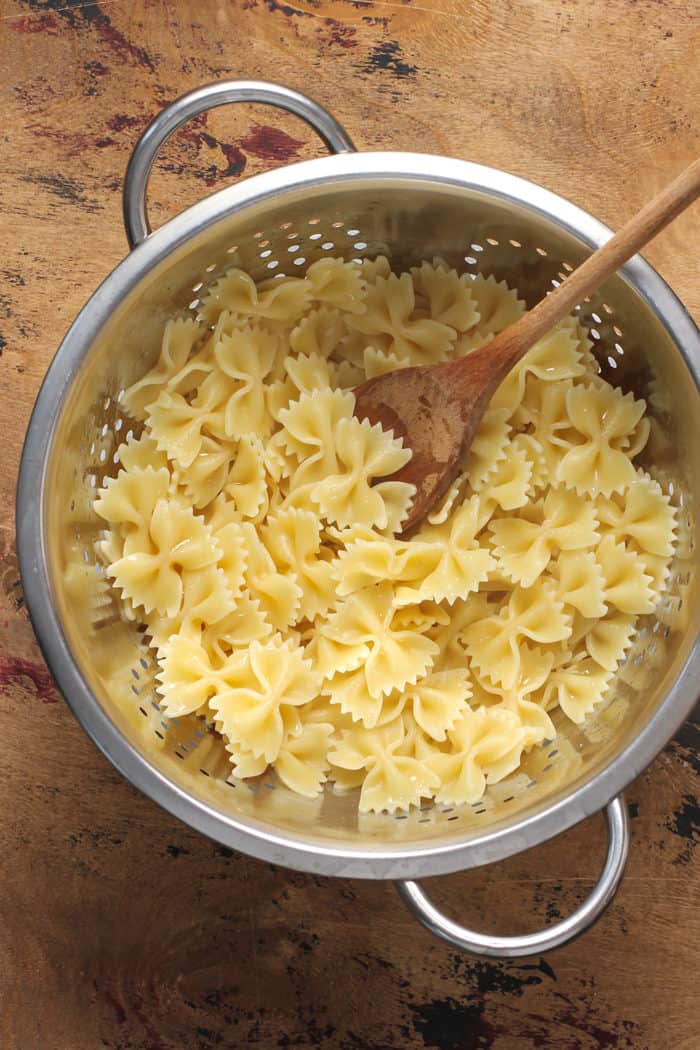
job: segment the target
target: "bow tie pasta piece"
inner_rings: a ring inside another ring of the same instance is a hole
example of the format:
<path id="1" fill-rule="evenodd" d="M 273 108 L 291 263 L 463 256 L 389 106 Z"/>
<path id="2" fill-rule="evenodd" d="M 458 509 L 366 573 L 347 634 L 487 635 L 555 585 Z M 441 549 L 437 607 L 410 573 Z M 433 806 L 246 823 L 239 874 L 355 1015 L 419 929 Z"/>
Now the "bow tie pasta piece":
<path id="1" fill-rule="evenodd" d="M 275 769 L 281 781 L 292 790 L 303 796 L 311 798 L 318 797 L 330 767 L 328 756 L 335 725 L 326 723 L 309 723 L 301 726 L 297 734 L 287 734 L 275 761 Z"/>
<path id="2" fill-rule="evenodd" d="M 269 507 L 269 496 L 264 448 L 260 438 L 253 434 L 247 434 L 239 439 L 236 448 L 235 458 L 222 486 L 222 490 L 241 517 L 256 521 L 264 517 Z"/>
<path id="3" fill-rule="evenodd" d="M 506 457 L 510 430 L 507 411 L 489 406 L 483 416 L 473 440 L 463 468 L 471 487 L 476 491 L 483 487 L 496 469 L 499 462 Z"/>
<path id="4" fill-rule="evenodd" d="M 115 618 L 115 596 L 100 564 L 85 563 L 82 544 L 76 542 L 64 548 L 65 564 L 63 570 L 63 582 L 67 597 L 78 625 L 86 637 L 94 637 L 100 624 Z"/>
<path id="5" fill-rule="evenodd" d="M 334 389 L 337 385 L 334 378 L 335 365 L 319 354 L 288 356 L 284 359 L 285 370 L 297 392 L 297 396 L 303 393 L 311 393 L 315 390 Z"/>
<path id="6" fill-rule="evenodd" d="M 127 410 L 137 419 L 144 419 L 147 406 L 155 400 L 160 392 L 184 369 L 195 347 L 206 331 L 194 318 L 176 318 L 167 321 L 164 329 L 159 358 L 155 366 L 142 378 L 133 384 L 125 391 L 123 402 Z M 201 370 L 205 374 L 208 369 L 205 365 Z"/>
<path id="7" fill-rule="evenodd" d="M 302 592 L 299 617 L 310 620 L 326 612 L 335 600 L 336 589 L 331 561 L 322 555 L 319 518 L 310 512 L 289 507 L 270 516 L 262 530 L 263 541 L 277 568 L 283 574 L 291 573 L 297 580 Z"/>
<path id="8" fill-rule="evenodd" d="M 397 715 L 403 706 L 403 699 L 397 692 L 392 692 L 385 696 L 378 692 L 372 695 L 369 690 L 364 669 L 360 668 L 335 673 L 323 686 L 323 693 L 342 714 L 350 718 L 353 723 L 359 723 L 369 729 L 374 729 Z M 323 653 L 330 658 L 330 648 L 326 645 Z M 342 650 L 337 666 L 342 667 Z M 353 665 L 363 661 L 353 658 Z"/>
<path id="9" fill-rule="evenodd" d="M 538 691 L 546 682 L 555 662 L 554 646 L 547 647 L 521 642 L 519 649 L 519 662 L 517 675 L 512 684 L 506 688 L 499 684 L 495 684 L 486 677 L 481 675 L 472 667 L 472 678 L 475 696 L 481 699 L 482 704 L 491 705 L 496 696 L 507 705 L 509 702 L 517 704 L 520 700 Z"/>
<path id="10" fill-rule="evenodd" d="M 146 430 L 137 438 L 132 435 L 124 442 L 118 446 L 115 462 L 119 463 L 120 467 L 129 472 L 137 470 L 151 469 L 156 471 L 164 468 L 169 469 L 169 463 L 166 454 L 159 450 L 154 440 L 149 435 Z"/>
<path id="11" fill-rule="evenodd" d="M 200 389 L 200 394 L 212 407 L 209 428 L 221 438 L 239 438 L 249 434 L 266 435 L 271 431 L 274 421 L 267 411 L 264 382 L 274 366 L 279 344 L 276 336 L 260 327 L 235 330 L 220 339 L 213 352 L 219 369 L 206 378 Z"/>
<path id="12" fill-rule="evenodd" d="M 431 525 L 440 525 L 447 521 L 454 508 L 459 505 L 462 500 L 467 489 L 468 481 L 466 473 L 462 472 L 456 478 L 440 501 L 426 517 L 426 521 Z"/>
<path id="13" fill-rule="evenodd" d="M 168 496 L 171 488 L 171 480 L 169 472 L 165 466 L 155 469 L 151 466 L 120 471 L 116 477 L 108 479 L 105 487 L 99 490 L 94 505 L 95 512 L 112 526 L 123 526 L 128 531 L 146 532 L 158 501 Z"/>
<path id="14" fill-rule="evenodd" d="M 496 392 L 491 403 L 492 407 L 505 410 L 507 419 L 511 417 L 523 400 L 527 378 L 531 375 L 544 382 L 553 382 L 580 377 L 586 373 L 584 358 L 585 342 L 582 346 L 575 318 L 569 317 L 560 322 L 535 344 L 509 373 Z"/>
<path id="15" fill-rule="evenodd" d="M 194 515 L 193 510 L 167 499 L 160 499 L 155 506 L 146 530 L 133 533 L 125 539 L 123 556 L 109 567 L 108 571 L 123 594 L 148 614 L 155 612 L 165 617 L 175 617 L 180 610 L 183 594 L 182 571 L 195 572 L 215 565 L 222 554 L 204 521 Z"/>
<path id="16" fill-rule="evenodd" d="M 216 695 L 210 699 L 209 704 L 225 735 L 234 745 L 252 753 L 256 758 L 263 756 L 268 763 L 274 762 L 282 746 L 284 734 L 283 711 L 284 707 L 297 707 L 311 701 L 318 693 L 321 677 L 312 669 L 311 661 L 305 659 L 302 650 L 289 641 L 283 643 L 276 638 L 264 644 L 254 640 L 246 651 L 235 651 L 218 673 L 219 684 Z"/>
<path id="17" fill-rule="evenodd" d="M 563 551 L 556 560 L 554 571 L 558 584 L 558 591 L 564 603 L 574 609 L 584 617 L 594 619 L 604 616 L 607 610 L 605 599 L 605 584 L 602 570 L 593 551 Z"/>
<path id="18" fill-rule="evenodd" d="M 405 358 L 399 358 L 395 354 L 383 352 L 372 346 L 366 346 L 363 351 L 362 362 L 364 378 L 368 379 L 394 371 L 412 366 L 410 360 Z"/>
<path id="19" fill-rule="evenodd" d="M 246 648 L 252 641 L 266 641 L 274 631 L 260 607 L 260 603 L 244 594 L 237 598 L 230 612 L 222 617 L 207 623 L 202 633 L 202 643 L 218 667 L 236 649 Z"/>
<path id="20" fill-rule="evenodd" d="M 582 723 L 585 719 L 602 700 L 608 688 L 612 674 L 584 654 L 570 663 L 554 670 L 544 688 L 544 706 L 548 708 L 558 705 L 566 716 L 572 721 L 578 724 Z"/>
<path id="21" fill-rule="evenodd" d="M 446 670 L 466 667 L 468 663 L 464 635 L 467 628 L 474 622 L 485 618 L 497 608 L 490 602 L 486 594 L 478 592 L 469 596 L 467 600 L 457 600 L 449 609 L 449 617 L 447 623 L 437 622 L 428 632 L 428 636 L 437 644 L 439 651 L 433 665 L 435 670 Z"/>
<path id="22" fill-rule="evenodd" d="M 317 301 L 339 309 L 349 314 L 362 314 L 365 310 L 364 294 L 365 290 L 365 282 L 360 268 L 337 258 L 319 259 L 309 267 L 306 276 L 312 287 L 312 298 Z"/>
<path id="23" fill-rule="evenodd" d="M 249 566 L 249 550 L 245 535 L 238 522 L 232 522 L 223 525 L 212 532 L 220 552 L 218 564 L 225 577 L 231 596 L 236 599 L 241 595 Z"/>
<path id="24" fill-rule="evenodd" d="M 223 488 L 234 460 L 238 459 L 234 446 L 228 442 L 222 443 L 211 437 L 203 436 L 199 451 L 188 468 L 183 478 L 184 493 L 195 508 L 200 510 L 212 502 Z"/>
<path id="25" fill-rule="evenodd" d="M 380 697 L 415 682 L 429 669 L 438 650 L 438 646 L 417 629 L 394 628 L 393 588 L 390 583 L 382 583 L 357 592 L 337 604 L 337 608 L 318 629 L 320 638 L 334 643 L 339 650 L 343 662 L 334 667 L 321 667 L 322 672 L 327 677 L 340 670 L 346 670 L 361 663 L 368 691 L 372 697 Z"/>
<path id="26" fill-rule="evenodd" d="M 305 312 L 310 301 L 312 289 L 310 282 L 302 278 L 288 278 L 264 282 L 258 286 L 252 278 L 242 270 L 233 268 L 214 283 L 203 298 L 200 307 L 200 318 L 209 325 L 215 323 L 223 311 L 227 311 L 236 321 L 271 321 L 289 325 L 297 322 Z"/>
<path id="27" fill-rule="evenodd" d="M 188 637 L 182 634 L 174 634 L 162 647 L 159 658 L 160 669 L 156 676 L 160 684 L 158 690 L 161 700 L 161 705 L 170 717 L 178 717 L 193 713 L 204 707 L 217 691 L 218 680 L 209 655 L 199 639 Z"/>
<path id="28" fill-rule="evenodd" d="M 471 689 L 468 679 L 468 674 L 465 668 L 455 668 L 450 670 L 437 671 L 430 674 L 405 690 L 403 696 L 404 703 L 409 707 L 417 724 L 432 740 L 445 741 L 447 731 L 452 731 L 471 697 Z"/>
<path id="29" fill-rule="evenodd" d="M 668 496 L 657 482 L 646 476 L 638 474 L 636 480 L 622 495 L 609 498 L 599 497 L 596 504 L 602 534 L 611 533 L 616 540 L 632 540 L 640 550 L 657 557 L 670 558 L 675 548 L 676 512 Z"/>
<path id="30" fill-rule="evenodd" d="M 463 636 L 467 652 L 474 667 L 479 674 L 506 689 L 513 688 L 518 678 L 521 661 L 520 641 L 526 639 L 544 644 L 561 641 L 571 636 L 571 620 L 551 583 L 540 580 L 529 589 L 516 588 L 500 611 L 475 622 L 465 629 Z"/>
<path id="31" fill-rule="evenodd" d="M 336 351 L 342 338 L 347 334 L 347 327 L 343 316 L 340 311 L 325 306 L 309 311 L 291 331 L 289 337 L 289 346 L 294 355 L 317 356 L 327 359 Z"/>
<path id="32" fill-rule="evenodd" d="M 425 262 L 411 270 L 415 292 L 419 301 L 423 299 L 427 308 L 426 315 L 432 319 L 454 329 L 458 333 L 463 333 L 473 328 L 479 320 L 478 308 L 472 292 L 472 282 L 468 274 L 458 275 L 455 269 L 448 269 L 443 265 Z"/>
<path id="33" fill-rule="evenodd" d="M 569 388 L 566 397 L 566 406 L 571 426 L 575 429 L 580 441 L 566 452 L 557 467 L 556 479 L 582 494 L 609 496 L 613 492 L 622 492 L 636 480 L 634 465 L 623 449 L 628 444 L 638 425 L 645 409 L 644 401 L 635 401 L 631 394 L 624 395 L 614 387 L 589 385 Z"/>
<path id="34" fill-rule="evenodd" d="M 415 486 L 399 481 L 377 481 L 382 478 L 389 477 L 405 466 L 411 457 L 411 449 L 404 449 L 401 440 L 393 438 L 392 433 L 383 430 L 379 424 L 371 426 L 367 420 L 360 421 L 354 417 L 339 420 L 334 431 L 334 441 L 337 464 L 336 470 L 314 484 L 310 491 L 310 498 L 325 519 L 343 528 L 360 521 L 381 530 L 396 531 L 407 514 L 415 492 Z M 295 486 L 296 474 L 292 481 L 292 491 Z"/>
<path id="35" fill-rule="evenodd" d="M 413 364 L 430 364 L 443 360 L 451 353 L 457 333 L 453 327 L 426 317 L 415 317 L 415 297 L 413 283 L 410 274 L 405 273 L 398 277 L 392 274 L 385 278 L 379 276 L 375 283 L 366 287 L 366 312 L 348 319 L 349 327 L 365 337 L 367 345 L 372 345 L 387 353 L 392 353 L 401 358 L 409 358 Z"/>
<path id="36" fill-rule="evenodd" d="M 293 474 L 293 487 L 298 489 L 322 480 L 337 469 L 337 456 L 334 446 L 334 436 L 339 421 L 352 417 L 355 402 L 352 393 L 340 391 L 316 391 L 310 394 L 303 394 L 286 409 L 279 413 L 282 429 L 277 436 L 277 444 L 282 446 L 288 454 L 296 457 L 298 465 Z"/>
<path id="37" fill-rule="evenodd" d="M 440 778 L 441 786 L 435 799 L 441 804 L 456 805 L 475 802 L 483 797 L 487 783 L 498 783 L 518 767 L 526 740 L 526 733 L 516 713 L 505 709 L 481 707 L 475 711 L 467 708 L 453 730 L 448 733 L 450 751 L 436 753 L 429 763 Z"/>
<path id="38" fill-rule="evenodd" d="M 604 600 L 624 613 L 637 614 L 652 612 L 654 607 L 654 595 L 651 587 L 652 579 L 644 571 L 644 563 L 634 552 L 627 550 L 622 543 L 616 544 L 613 536 L 608 535 L 601 542 L 596 552 L 596 559 L 601 570 L 604 581 Z"/>
<path id="39" fill-rule="evenodd" d="M 205 569 L 182 573 L 182 603 L 176 615 L 170 618 L 153 614 L 146 616 L 147 624 L 147 633 L 151 639 L 152 644 L 159 652 L 172 636 L 178 634 L 188 637 L 199 637 L 204 627 L 221 621 L 234 609 L 234 601 L 222 570 L 214 566 L 210 566 Z"/>
<path id="40" fill-rule="evenodd" d="M 494 563 L 491 553 L 479 545 L 476 535 L 479 529 L 479 499 L 473 496 L 468 502 L 459 507 L 451 519 L 442 526 L 427 526 L 418 535 L 417 542 L 434 548 L 434 565 L 430 568 L 427 556 L 423 556 L 427 571 L 420 584 L 397 586 L 395 605 L 415 604 L 426 600 L 445 601 L 449 606 L 459 598 L 463 599 L 485 582 Z"/>
<path id="41" fill-rule="evenodd" d="M 238 528 L 244 543 L 246 552 L 245 579 L 252 596 L 260 601 L 261 608 L 265 611 L 270 621 L 277 630 L 285 630 L 297 622 L 302 598 L 302 590 L 297 581 L 296 573 L 281 574 L 278 569 L 254 526 L 249 523 L 242 523 L 238 526 L 232 525 L 232 529 Z"/>
<path id="42" fill-rule="evenodd" d="M 377 278 L 388 278 L 391 274 L 391 265 L 386 255 L 381 254 L 372 259 L 364 258 L 358 266 L 363 278 L 367 284 L 376 284 Z"/>
<path id="43" fill-rule="evenodd" d="M 636 620 L 635 616 L 622 614 L 614 610 L 604 617 L 593 622 L 584 637 L 584 641 L 586 650 L 596 663 L 608 671 L 614 671 L 632 643 Z"/>
<path id="44" fill-rule="evenodd" d="M 493 706 L 495 697 L 499 698 L 498 708 L 512 711 L 517 714 L 525 731 L 524 747 L 527 749 L 547 739 L 553 739 L 556 735 L 556 730 L 547 712 L 537 699 L 547 681 L 555 663 L 555 654 L 549 649 L 524 643 L 520 646 L 520 665 L 517 679 L 512 689 L 504 689 L 476 676 L 473 680 L 474 693 L 472 707 L 478 701 L 489 707 Z"/>
<path id="45" fill-rule="evenodd" d="M 371 529 L 367 533 L 356 538 L 347 537 L 345 547 L 334 561 L 334 576 L 337 581 L 338 595 L 344 596 L 383 580 L 400 581 L 420 581 L 438 558 L 433 544 L 424 544 L 414 539 L 408 542 L 377 534 Z"/>
<path id="46" fill-rule="evenodd" d="M 548 475 L 546 462 L 542 446 L 533 434 L 525 433 L 517 433 L 513 438 L 511 444 L 513 456 L 523 456 L 529 467 L 529 483 L 525 494 L 529 498 L 536 498 L 542 489 L 548 486 L 550 479 Z M 515 509 L 505 507 L 503 509 Z"/>
<path id="47" fill-rule="evenodd" d="M 513 441 L 506 457 L 500 461 L 490 478 L 486 491 L 488 495 L 482 502 L 484 509 L 495 504 L 503 511 L 512 511 L 526 506 L 532 485 L 532 468 L 528 453 L 520 444 L 518 435 Z"/>
<path id="48" fill-rule="evenodd" d="M 522 517 L 501 518 L 491 522 L 488 527 L 493 539 L 495 556 L 501 569 L 509 580 L 526 588 L 531 586 L 546 569 L 553 554 L 559 551 L 581 550 L 595 547 L 599 540 L 594 505 L 566 489 L 551 489 L 536 509 L 534 522 Z"/>
<path id="49" fill-rule="evenodd" d="M 216 413 L 201 404 L 187 401 L 183 395 L 166 389 L 161 392 L 156 400 L 148 407 L 146 421 L 149 433 L 160 450 L 182 470 L 187 470 L 201 451 L 205 435 L 205 428 L 212 428 L 216 421 Z"/>
<path id="50" fill-rule="evenodd" d="M 457 339 L 456 348 L 456 356 L 460 357 L 486 343 L 496 334 L 518 320 L 525 310 L 525 302 L 518 299 L 517 293 L 513 290 L 509 289 L 505 281 L 498 282 L 494 277 L 479 274 L 470 281 L 471 294 L 478 313 L 478 321 L 468 332 Z"/>
<path id="51" fill-rule="evenodd" d="M 408 809 L 412 805 L 418 805 L 423 797 L 431 797 L 439 784 L 439 776 L 424 762 L 398 753 L 405 735 L 402 719 L 398 717 L 394 722 L 378 730 L 369 730 L 358 728 L 344 731 L 340 741 L 328 755 L 332 766 L 351 771 L 366 770 L 366 775 L 362 782 L 359 804 L 359 812 L 394 812 L 398 809 Z"/>
<path id="52" fill-rule="evenodd" d="M 557 731 L 549 715 L 540 704 L 524 695 L 515 694 L 503 700 L 501 706 L 506 710 L 513 710 L 517 715 L 524 731 L 523 750 L 526 751 L 556 737 Z"/>
<path id="53" fill-rule="evenodd" d="M 528 429 L 539 445 L 546 472 L 546 476 L 550 483 L 556 483 L 560 460 L 579 438 L 569 418 L 567 406 L 567 394 L 573 388 L 572 381 L 566 380 L 555 383 L 545 383 L 530 377 L 526 383 L 524 400 L 513 417 L 513 423 L 519 427 Z"/>

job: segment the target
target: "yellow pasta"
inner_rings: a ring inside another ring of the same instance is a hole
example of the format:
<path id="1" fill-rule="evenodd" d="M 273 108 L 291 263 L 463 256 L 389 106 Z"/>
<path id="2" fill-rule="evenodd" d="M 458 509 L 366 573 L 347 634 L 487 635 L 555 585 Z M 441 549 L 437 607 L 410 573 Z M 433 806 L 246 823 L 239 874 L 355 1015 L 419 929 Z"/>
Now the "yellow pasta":
<path id="1" fill-rule="evenodd" d="M 253 778 L 273 767 L 286 788 L 313 799 L 329 781 L 339 791 L 358 789 L 361 812 L 406 809 L 430 799 L 451 805 L 470 804 L 521 767 L 525 755 L 555 736 L 553 712 L 581 724 L 599 706 L 635 639 L 638 617 L 653 611 L 666 584 L 677 543 L 676 512 L 665 488 L 634 464 L 650 433 L 644 404 L 602 380 L 587 331 L 571 316 L 536 343 L 496 392 L 452 487 L 410 538 L 398 535 L 415 490 L 391 477 L 411 459 L 400 438 L 355 417 L 354 385 L 387 371 L 464 356 L 521 316 L 524 306 L 516 292 L 492 277 L 460 274 L 439 257 L 394 274 L 385 255 L 358 264 L 324 256 L 302 275 L 256 282 L 240 268 L 222 274 L 203 295 L 197 318 L 175 317 L 166 323 L 157 364 L 124 393 L 123 404 L 137 424 L 113 457 L 118 471 L 97 492 L 93 507 L 106 526 L 96 543 L 104 580 L 99 609 L 120 597 L 124 618 L 141 620 L 158 660 L 158 693 L 168 716 L 201 715 L 223 740 L 235 778 Z M 71 564 L 75 593 L 81 593 L 82 570 Z M 534 750 L 521 770 L 538 765 Z"/>

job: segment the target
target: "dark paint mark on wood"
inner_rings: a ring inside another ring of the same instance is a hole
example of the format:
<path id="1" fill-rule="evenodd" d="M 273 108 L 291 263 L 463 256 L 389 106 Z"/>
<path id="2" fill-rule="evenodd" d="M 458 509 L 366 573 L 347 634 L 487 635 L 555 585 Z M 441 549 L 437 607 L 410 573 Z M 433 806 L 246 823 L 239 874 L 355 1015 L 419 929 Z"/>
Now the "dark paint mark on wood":
<path id="1" fill-rule="evenodd" d="M 122 1004 L 108 988 L 101 989 L 97 981 L 93 979 L 93 988 L 98 995 L 102 994 L 114 1011 L 116 1023 L 120 1026 L 126 1022 L 126 1012 Z"/>
<path id="2" fill-rule="evenodd" d="M 247 160 L 238 145 L 223 142 L 205 130 L 198 130 L 205 128 L 207 121 L 207 113 L 200 116 L 181 132 L 182 138 L 191 143 L 199 150 L 202 145 L 214 150 L 220 150 L 226 161 L 226 165 L 220 168 L 215 164 L 210 164 L 204 168 L 193 168 L 184 164 L 174 165 L 161 162 L 161 167 L 166 170 L 182 174 L 187 170 L 191 175 L 204 181 L 207 186 L 213 186 L 221 178 L 240 176 L 245 169 Z"/>
<path id="3" fill-rule="evenodd" d="M 176 858 L 182 855 L 188 856 L 190 855 L 190 851 L 183 847 L 175 845 L 169 845 L 165 848 L 168 855 Z"/>
<path id="4" fill-rule="evenodd" d="M 628 808 L 629 818 L 633 819 L 637 818 L 639 814 L 639 805 L 636 803 L 629 803 Z"/>
<path id="5" fill-rule="evenodd" d="M 44 187 L 51 193 L 68 203 L 75 204 L 90 212 L 101 210 L 102 206 L 86 196 L 83 191 L 84 187 L 79 182 L 57 174 L 49 175 L 33 174 L 20 177 L 22 181 Z"/>
<path id="6" fill-rule="evenodd" d="M 42 665 L 34 663 L 24 657 L 0 657 L 0 691 L 7 692 L 14 688 L 26 687 L 27 680 L 32 684 L 36 698 L 47 704 L 57 703 L 59 699 L 57 687 L 48 669 Z"/>
<path id="7" fill-rule="evenodd" d="M 110 67 L 106 66 L 102 63 L 96 60 L 94 61 L 85 62 L 84 67 L 85 71 L 92 76 L 99 77 L 105 76 L 111 72 Z"/>
<path id="8" fill-rule="evenodd" d="M 409 64 L 403 60 L 399 42 L 394 40 L 380 43 L 370 51 L 366 64 L 362 68 L 362 72 L 369 73 L 388 71 L 397 79 L 406 79 L 414 75 L 417 71 L 417 66 Z"/>
<path id="9" fill-rule="evenodd" d="M 266 4 L 269 11 L 273 13 L 279 12 L 288 17 L 313 17 L 312 12 L 297 9 L 288 4 L 278 2 L 278 0 L 266 0 Z M 257 4 L 252 5 L 257 7 Z"/>
<path id="10" fill-rule="evenodd" d="M 76 156 L 90 150 L 96 143 L 89 134 L 82 132 L 72 132 L 36 123 L 27 126 L 32 135 L 41 140 L 45 139 L 55 142 L 64 148 L 64 156 Z"/>
<path id="11" fill-rule="evenodd" d="M 332 18 L 326 18 L 325 23 L 330 29 L 329 44 L 336 45 L 344 49 L 350 49 L 356 47 L 358 43 L 356 37 L 357 31 L 356 27 L 348 26 L 337 20 Z"/>
<path id="12" fill-rule="evenodd" d="M 692 717 L 681 726 L 674 736 L 673 749 L 679 754 L 683 761 L 687 762 L 696 773 L 700 773 L 700 705 L 694 712 Z"/>
<path id="13" fill-rule="evenodd" d="M 469 984 L 471 990 L 481 997 L 494 993 L 520 997 L 528 986 L 542 984 L 544 976 L 556 981 L 556 976 L 551 966 L 542 958 L 538 964 L 522 964 L 505 962 L 495 963 L 484 961 L 475 961 L 460 953 L 454 953 L 451 959 L 453 976 L 459 979 L 460 983 Z"/>
<path id="14" fill-rule="evenodd" d="M 7 341 L 5 337 L 0 333 L 0 358 L 2 355 L 4 350 L 7 346 Z"/>
<path id="15" fill-rule="evenodd" d="M 131 60 L 154 73 L 156 64 L 146 50 L 132 43 L 113 25 L 110 17 L 102 11 L 98 3 L 79 0 L 19 0 L 29 9 L 41 16 L 47 13 L 54 14 L 65 21 L 70 27 L 79 29 L 84 26 L 92 27 L 109 47 L 126 61 Z"/>
<path id="16" fill-rule="evenodd" d="M 226 159 L 227 165 L 222 170 L 213 165 L 209 170 L 209 175 L 213 177 L 207 180 L 210 185 L 217 177 L 238 176 L 244 171 L 247 161 L 245 157 L 238 146 L 234 144 L 224 143 L 209 133 L 201 132 L 197 137 L 211 149 L 220 149 Z"/>
<path id="17" fill-rule="evenodd" d="M 638 1039 L 638 1024 L 627 1019 L 604 1021 L 595 1015 L 595 999 L 596 993 L 595 986 L 592 981 L 593 986 L 588 995 L 575 1002 L 563 995 L 556 993 L 555 997 L 563 1006 L 553 1009 L 552 1016 L 557 1023 L 570 1026 L 572 1030 L 584 1033 L 590 1040 L 594 1040 L 595 1050 L 652 1050 L 647 1045 L 643 1045 Z"/>
<path id="18" fill-rule="evenodd" d="M 672 818 L 664 826 L 674 834 L 685 840 L 687 844 L 675 860 L 674 864 L 689 864 L 693 851 L 700 840 L 700 806 L 696 797 L 690 794 L 684 794 L 682 798 L 682 804 L 673 814 Z"/>
<path id="19" fill-rule="evenodd" d="M 240 140 L 240 145 L 246 152 L 264 160 L 273 161 L 288 161 L 297 156 L 300 149 L 304 144 L 302 140 L 297 140 L 280 129 L 265 125 L 257 125 L 252 128 L 248 135 Z"/>
<path id="20" fill-rule="evenodd" d="M 26 280 L 20 273 L 8 270 L 3 270 L 1 274 L 3 282 L 16 287 L 21 287 L 26 285 Z"/>
<path id="21" fill-rule="evenodd" d="M 145 127 L 148 121 L 148 117 L 130 116 L 126 114 L 117 114 L 105 120 L 105 124 L 108 129 L 115 132 L 119 132 L 126 129 Z"/>
<path id="22" fill-rule="evenodd" d="M 408 1005 L 413 1015 L 413 1024 L 415 1031 L 421 1035 L 425 1047 L 435 1048 L 435 1050 L 487 1050 L 492 1044 L 493 1039 L 498 1033 L 483 1019 L 484 1005 L 483 1000 L 474 1002 L 458 1001 L 450 997 L 437 999 L 423 1005 Z"/>
<path id="23" fill-rule="evenodd" d="M 19 34 L 34 34 L 42 32 L 53 36 L 57 35 L 58 27 L 58 22 L 53 14 L 48 13 L 40 15 L 36 18 L 30 17 L 21 17 L 10 21 L 9 26 L 10 30 Z"/>

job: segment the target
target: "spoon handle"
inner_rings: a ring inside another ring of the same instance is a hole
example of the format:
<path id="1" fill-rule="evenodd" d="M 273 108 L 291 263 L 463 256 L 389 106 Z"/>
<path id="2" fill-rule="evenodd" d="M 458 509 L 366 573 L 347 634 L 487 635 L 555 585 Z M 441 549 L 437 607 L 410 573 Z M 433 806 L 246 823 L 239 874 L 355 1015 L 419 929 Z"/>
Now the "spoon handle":
<path id="1" fill-rule="evenodd" d="M 531 347 L 578 304 L 595 291 L 628 260 L 650 241 L 700 195 L 700 159 L 697 159 L 638 212 L 618 231 L 533 308 L 492 340 L 488 348 L 493 361 L 498 361 L 500 374 L 504 376 Z"/>

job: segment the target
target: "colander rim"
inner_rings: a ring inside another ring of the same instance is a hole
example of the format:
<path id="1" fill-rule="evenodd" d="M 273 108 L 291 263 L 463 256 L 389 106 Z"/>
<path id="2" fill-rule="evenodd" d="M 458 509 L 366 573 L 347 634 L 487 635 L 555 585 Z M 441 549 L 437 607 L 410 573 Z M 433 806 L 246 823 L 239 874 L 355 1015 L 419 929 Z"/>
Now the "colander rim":
<path id="1" fill-rule="evenodd" d="M 274 863 L 320 874 L 369 878 L 418 878 L 474 867 L 510 856 L 559 834 L 607 804 L 650 764 L 691 710 L 698 694 L 693 682 L 700 679 L 700 640 L 696 637 L 684 666 L 664 699 L 637 736 L 600 773 L 568 795 L 536 808 L 532 814 L 507 826 L 494 825 L 467 841 L 411 843 L 407 847 L 380 841 L 375 847 L 340 845 L 287 832 L 276 833 L 267 825 L 221 812 L 178 787 L 133 746 L 106 713 L 80 673 L 54 608 L 44 536 L 46 527 L 45 480 L 55 429 L 67 394 L 85 355 L 117 305 L 160 263 L 186 242 L 232 213 L 273 198 L 276 205 L 285 193 L 317 190 L 342 181 L 421 180 L 476 192 L 514 204 L 564 228 L 592 250 L 612 236 L 609 228 L 578 206 L 534 183 L 495 168 L 437 155 L 403 152 L 344 153 L 305 161 L 249 178 L 242 183 L 226 187 L 173 218 L 125 257 L 93 293 L 64 337 L 46 373 L 31 416 L 22 453 L 17 489 L 16 522 L 19 562 L 28 611 L 44 658 L 70 708 L 99 749 L 134 786 L 187 824 L 227 846 Z M 674 341 L 698 390 L 700 386 L 700 331 L 680 300 L 650 264 L 637 255 L 619 273 L 656 315 Z"/>

